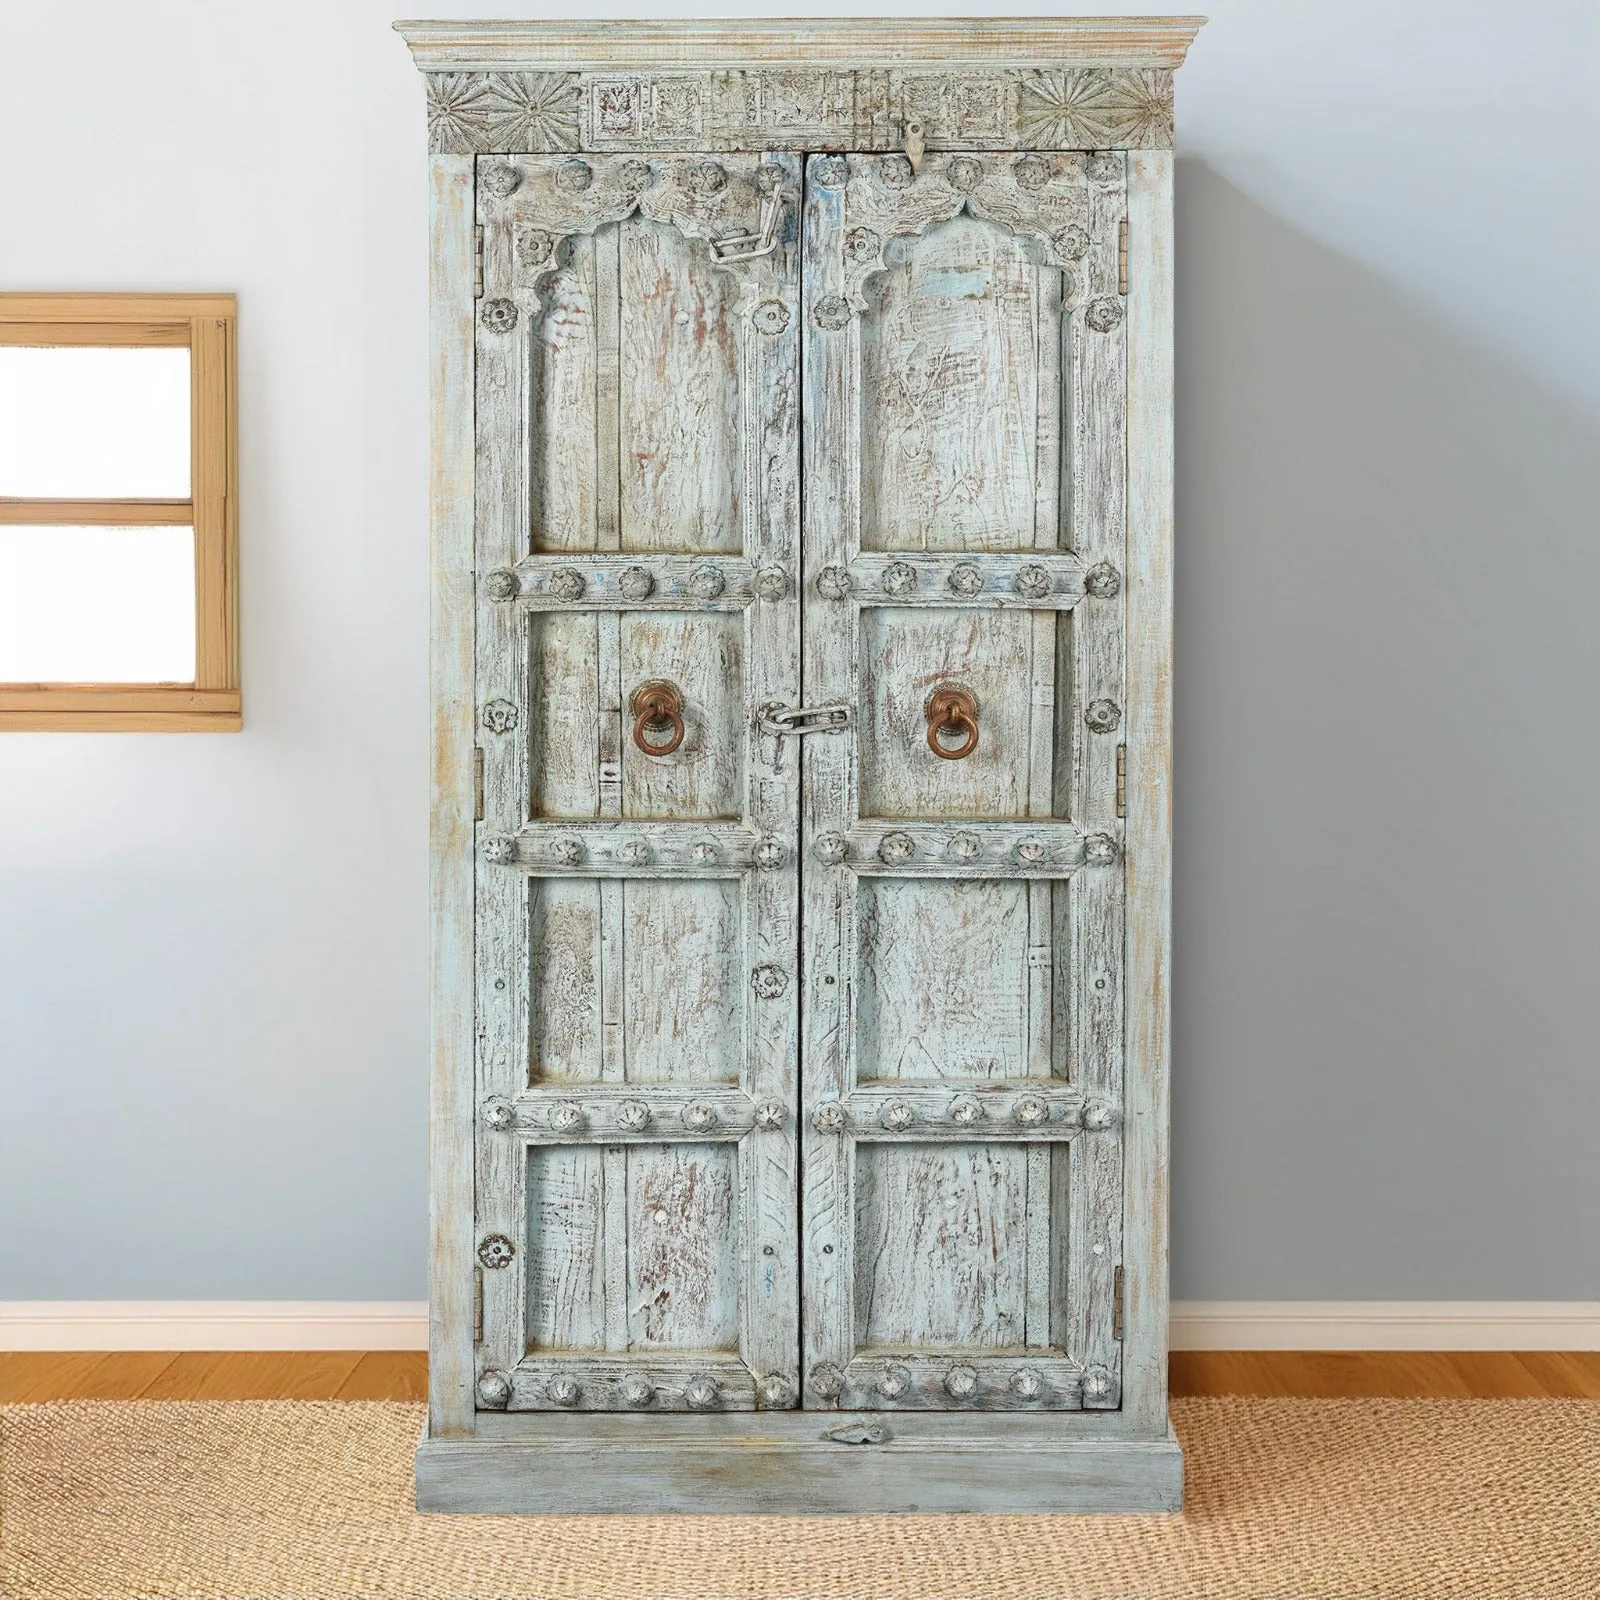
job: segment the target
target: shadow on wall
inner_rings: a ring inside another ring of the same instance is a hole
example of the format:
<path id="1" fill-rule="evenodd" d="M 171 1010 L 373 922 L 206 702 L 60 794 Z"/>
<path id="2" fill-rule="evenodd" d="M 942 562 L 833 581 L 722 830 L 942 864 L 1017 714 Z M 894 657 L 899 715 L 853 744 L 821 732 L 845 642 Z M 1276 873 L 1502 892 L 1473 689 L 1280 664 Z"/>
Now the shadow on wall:
<path id="1" fill-rule="evenodd" d="M 1600 422 L 1370 275 L 1267 214 L 1206 165 L 1188 161 L 1178 175 L 1178 718 L 1173 1251 L 1175 1295 L 1212 1298 L 1593 1298 L 1600 1278 L 1600 1183 L 1591 1145 L 1600 1113 L 1593 970 L 1600 947 L 1600 630 L 1594 623 L 1600 584 Z"/>

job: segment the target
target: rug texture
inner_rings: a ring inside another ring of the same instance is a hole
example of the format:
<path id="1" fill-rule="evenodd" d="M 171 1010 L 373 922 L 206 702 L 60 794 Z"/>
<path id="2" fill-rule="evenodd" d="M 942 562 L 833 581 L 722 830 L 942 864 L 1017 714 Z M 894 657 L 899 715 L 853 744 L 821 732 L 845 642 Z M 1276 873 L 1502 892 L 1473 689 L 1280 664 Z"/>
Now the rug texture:
<path id="1" fill-rule="evenodd" d="M 1186 1453 L 1188 1508 L 1181 1517 L 1033 1516 L 496 1518 L 420 1516 L 411 1509 L 411 1456 L 424 1413 L 412 1404 L 79 1402 L 11 1407 L 0 1413 L 0 1594 L 8 1600 L 348 1600 L 791 1600 L 1159 1600 L 1402 1597 L 1406 1600 L 1593 1600 L 1600 1592 L 1600 1405 L 1579 1401 L 1190 1399 L 1173 1405 Z"/>

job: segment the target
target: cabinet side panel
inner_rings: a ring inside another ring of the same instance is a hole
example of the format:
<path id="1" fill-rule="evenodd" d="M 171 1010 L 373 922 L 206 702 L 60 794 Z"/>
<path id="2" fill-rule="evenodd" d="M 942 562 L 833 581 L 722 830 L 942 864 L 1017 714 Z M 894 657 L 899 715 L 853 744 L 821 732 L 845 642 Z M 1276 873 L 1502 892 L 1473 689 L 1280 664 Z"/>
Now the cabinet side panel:
<path id="1" fill-rule="evenodd" d="M 1124 1410 L 1151 1435 L 1166 1430 L 1169 1174 L 1172 569 L 1173 548 L 1172 155 L 1151 150 L 1129 156 L 1128 434 L 1127 741 L 1126 819 L 1127 977 L 1125 1109 L 1125 1225 Z"/>
<path id="2" fill-rule="evenodd" d="M 432 757 L 430 872 L 430 1059 L 430 1438 L 463 1438 L 473 1433 L 472 1271 L 473 883 L 473 532 L 474 456 L 473 325 L 474 251 L 473 160 L 468 156 L 434 155 L 430 161 L 430 454 Z"/>

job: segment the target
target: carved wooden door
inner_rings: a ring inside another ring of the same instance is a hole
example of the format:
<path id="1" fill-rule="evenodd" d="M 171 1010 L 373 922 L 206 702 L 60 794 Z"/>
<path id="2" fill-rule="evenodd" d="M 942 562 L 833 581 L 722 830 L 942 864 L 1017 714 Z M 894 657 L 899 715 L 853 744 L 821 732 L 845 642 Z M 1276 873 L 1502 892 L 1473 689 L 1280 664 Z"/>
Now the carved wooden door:
<path id="1" fill-rule="evenodd" d="M 585 156 L 480 157 L 481 295 L 477 303 L 476 664 L 483 798 L 476 886 L 478 1397 L 481 1408 L 658 1411 L 792 1406 L 798 1394 L 797 1137 L 797 754 L 791 741 L 758 736 L 757 709 L 798 695 L 799 161 L 790 155 Z"/>
<path id="2" fill-rule="evenodd" d="M 1111 1408 L 1121 1401 L 1116 1295 L 1122 1233 L 1123 895 L 1119 779 L 1123 663 L 1124 349 L 1119 254 L 1126 191 L 1121 154 L 930 154 L 916 174 L 905 155 L 820 155 L 808 159 L 804 228 L 805 415 L 804 698 L 855 707 L 853 727 L 804 741 L 803 1323 L 806 1406 L 966 1409 Z"/>

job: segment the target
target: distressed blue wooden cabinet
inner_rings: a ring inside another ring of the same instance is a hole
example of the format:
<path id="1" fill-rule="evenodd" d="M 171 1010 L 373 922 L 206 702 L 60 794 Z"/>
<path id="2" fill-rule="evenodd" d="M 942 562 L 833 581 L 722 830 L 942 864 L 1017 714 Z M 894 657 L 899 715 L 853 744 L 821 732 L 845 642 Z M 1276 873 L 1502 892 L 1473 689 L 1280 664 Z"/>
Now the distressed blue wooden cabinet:
<path id="1" fill-rule="evenodd" d="M 1171 82 L 1194 20 L 400 24 L 426 77 L 432 153 L 434 835 L 431 1394 L 417 1500 L 439 1510 L 1155 1509 L 1179 1504 L 1182 1463 L 1165 1412 L 1171 486 Z"/>

